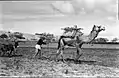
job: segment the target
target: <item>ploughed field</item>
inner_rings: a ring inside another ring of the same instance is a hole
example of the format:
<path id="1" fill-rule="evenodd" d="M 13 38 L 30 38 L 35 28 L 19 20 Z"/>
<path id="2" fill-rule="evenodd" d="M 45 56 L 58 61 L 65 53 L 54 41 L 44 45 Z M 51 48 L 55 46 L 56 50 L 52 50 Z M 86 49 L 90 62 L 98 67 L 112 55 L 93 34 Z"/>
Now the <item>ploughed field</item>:
<path id="1" fill-rule="evenodd" d="M 15 56 L 8 58 L 10 57 L 0 57 L 0 76 L 29 76 L 42 77 L 40 76 L 49 77 L 70 77 L 87 76 L 93 76 L 97 77 L 102 76 L 119 76 L 119 50 L 105 49 L 83 49 L 83 55 L 79 58 L 80 62 L 75 63 L 73 60 L 74 57 L 75 59 L 76 53 L 76 49 L 74 48 L 69 48 L 64 50 L 64 55 L 66 62 L 67 63 L 63 63 L 60 59 L 62 58 L 60 56 L 58 57 L 59 61 L 57 62 L 54 61 L 56 50 L 55 48 L 50 48 L 46 47 L 42 49 L 43 55 L 42 59 L 38 59 L 38 57 L 34 58 L 33 57 L 33 56 L 35 52 L 35 48 L 31 47 L 19 47 L 17 52 Z"/>
<path id="2" fill-rule="evenodd" d="M 79 59 L 81 64 L 82 63 L 91 64 L 95 64 L 95 65 L 97 64 L 102 66 L 113 67 L 118 68 L 119 64 L 119 50 L 117 49 L 118 50 L 110 49 L 82 49 L 82 53 L 83 53 L 81 57 Z M 35 53 L 35 48 L 31 47 L 33 48 L 27 47 L 20 47 L 22 48 L 18 48 L 18 50 L 16 54 L 19 56 L 22 55 L 22 57 L 27 58 L 31 58 L 29 59 L 33 58 L 33 56 Z M 42 49 L 43 57 L 42 59 L 45 59 L 54 60 L 55 56 L 57 50 L 53 48 L 44 48 Z M 76 56 L 76 49 L 74 48 L 68 48 L 64 50 L 64 56 L 65 60 L 72 62 L 73 62 L 73 60 Z M 58 58 L 60 62 L 62 58 L 59 56 Z M 38 56 L 35 58 L 38 59 Z"/>

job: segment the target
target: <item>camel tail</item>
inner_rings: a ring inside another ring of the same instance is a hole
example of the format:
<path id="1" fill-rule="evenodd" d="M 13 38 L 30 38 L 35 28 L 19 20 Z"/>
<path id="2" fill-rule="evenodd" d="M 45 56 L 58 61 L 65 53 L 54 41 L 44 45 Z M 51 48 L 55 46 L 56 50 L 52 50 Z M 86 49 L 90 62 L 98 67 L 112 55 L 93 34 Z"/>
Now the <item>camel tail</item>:
<path id="1" fill-rule="evenodd" d="M 61 45 L 61 41 L 63 37 L 61 36 L 58 41 L 58 45 L 57 49 L 59 49 Z"/>
<path id="2" fill-rule="evenodd" d="M 62 38 L 60 37 L 58 41 L 58 45 L 57 49 L 59 49 L 61 44 L 60 43 L 60 42 Z"/>

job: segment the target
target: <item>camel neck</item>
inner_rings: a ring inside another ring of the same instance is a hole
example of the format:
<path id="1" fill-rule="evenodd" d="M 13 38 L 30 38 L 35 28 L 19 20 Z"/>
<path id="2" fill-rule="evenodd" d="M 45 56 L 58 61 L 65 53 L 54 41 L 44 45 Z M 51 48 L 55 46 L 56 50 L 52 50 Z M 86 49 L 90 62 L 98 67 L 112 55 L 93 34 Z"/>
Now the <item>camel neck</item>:
<path id="1" fill-rule="evenodd" d="M 91 32 L 88 36 L 90 41 L 94 40 L 97 36 L 99 32 L 95 31 L 91 31 Z"/>
<path id="2" fill-rule="evenodd" d="M 76 30 L 74 30 L 72 35 L 73 37 L 76 36 Z"/>

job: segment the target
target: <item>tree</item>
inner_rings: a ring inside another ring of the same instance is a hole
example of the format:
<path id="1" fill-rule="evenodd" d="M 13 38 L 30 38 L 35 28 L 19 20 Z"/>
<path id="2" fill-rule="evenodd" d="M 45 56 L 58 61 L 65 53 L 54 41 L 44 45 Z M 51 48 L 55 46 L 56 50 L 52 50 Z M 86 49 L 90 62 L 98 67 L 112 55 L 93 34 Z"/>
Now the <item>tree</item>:
<path id="1" fill-rule="evenodd" d="M 1 34 L 3 35 L 0 35 L 0 38 L 7 38 L 9 37 L 5 34 Z"/>
<path id="2" fill-rule="evenodd" d="M 39 35 L 41 37 L 45 37 L 47 42 L 49 43 L 53 41 L 53 39 L 54 37 L 55 39 L 54 34 L 52 34 L 44 32 L 45 33 L 35 33 L 35 35 Z"/>
<path id="3" fill-rule="evenodd" d="M 108 38 L 98 38 L 93 41 L 94 42 L 100 42 L 105 43 L 110 40 L 106 39 Z"/>
<path id="4" fill-rule="evenodd" d="M 13 33 L 14 37 L 21 39 L 26 39 L 23 37 L 23 33 L 17 32 L 15 32 Z"/>
<path id="5" fill-rule="evenodd" d="M 119 39 L 118 38 L 114 38 L 110 41 L 113 42 L 117 42 Z"/>
<path id="6" fill-rule="evenodd" d="M 54 37 L 54 34 L 47 33 L 46 35 L 46 39 L 48 42 L 52 42 Z"/>

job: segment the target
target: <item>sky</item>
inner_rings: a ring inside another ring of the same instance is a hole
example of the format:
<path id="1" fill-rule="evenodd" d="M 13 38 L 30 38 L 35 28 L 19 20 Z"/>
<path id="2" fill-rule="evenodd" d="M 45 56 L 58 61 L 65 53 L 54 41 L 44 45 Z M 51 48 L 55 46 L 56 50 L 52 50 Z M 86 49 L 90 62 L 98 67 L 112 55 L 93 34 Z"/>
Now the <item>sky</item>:
<path id="1" fill-rule="evenodd" d="M 17 31 L 27 33 L 31 33 L 33 34 L 37 32 L 38 33 L 46 32 L 48 33 L 52 33 L 56 35 L 60 35 L 64 32 L 61 29 L 61 28 L 75 25 L 78 25 L 78 27 L 81 27 L 85 30 L 82 30 L 83 33 L 87 35 L 89 34 L 94 24 L 96 25 L 100 25 L 105 26 L 106 30 L 100 33 L 99 36 L 100 37 L 106 37 L 110 38 L 117 37 L 119 36 L 118 29 L 119 31 L 119 22 L 117 18 L 118 14 L 118 4 L 117 0 L 60 0 L 62 1 L 54 0 L 44 0 L 46 1 L 40 0 L 36 0 L 38 1 L 6 1 L 0 2 L 0 29 L 2 30 L 6 30 Z"/>

